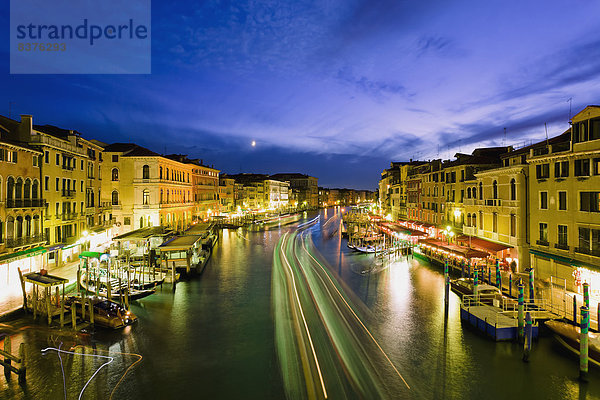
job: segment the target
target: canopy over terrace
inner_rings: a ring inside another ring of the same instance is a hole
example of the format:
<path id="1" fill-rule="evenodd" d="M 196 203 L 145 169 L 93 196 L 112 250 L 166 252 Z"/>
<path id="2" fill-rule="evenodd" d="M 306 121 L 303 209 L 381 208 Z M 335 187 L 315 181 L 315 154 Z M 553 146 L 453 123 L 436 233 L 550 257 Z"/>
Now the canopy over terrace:
<path id="1" fill-rule="evenodd" d="M 438 240 L 432 239 L 423 239 L 418 241 L 422 246 L 429 247 L 435 251 L 445 252 L 452 256 L 464 258 L 468 260 L 475 258 L 480 258 L 485 259 L 488 255 L 487 253 L 474 249 L 466 247 L 459 246 L 454 244 L 448 244 Z"/>
<path id="2" fill-rule="evenodd" d="M 494 242 L 484 239 L 477 237 L 471 237 L 464 235 L 460 235 L 462 236 L 457 237 L 457 242 L 464 246 L 468 246 L 479 250 L 485 252 L 498 258 L 504 258 L 505 254 L 497 254 L 502 253 L 506 250 L 512 248 L 512 246 Z"/>
<path id="3" fill-rule="evenodd" d="M 158 247 L 162 257 L 165 261 L 167 266 L 171 266 L 174 270 L 177 268 L 185 268 L 188 273 L 190 272 L 191 264 L 196 262 L 197 254 L 202 245 L 203 235 L 195 235 L 187 234 L 182 236 L 177 236 L 168 240 Z"/>
<path id="4" fill-rule="evenodd" d="M 203 235 L 207 232 L 211 232 L 214 229 L 215 225 L 214 223 L 200 223 L 192 225 L 188 230 L 184 231 L 184 235 Z"/>
<path id="5" fill-rule="evenodd" d="M 138 260 L 143 259 L 147 255 L 149 250 L 155 249 L 167 240 L 167 239 L 175 234 L 173 230 L 160 226 L 142 228 L 119 235 L 112 239 L 118 244 L 118 255 L 122 257 L 126 254 L 123 251 L 129 250 L 129 257 Z"/>
<path id="6" fill-rule="evenodd" d="M 380 223 L 379 226 L 383 231 L 389 234 L 405 235 L 408 239 L 412 239 L 417 240 L 421 238 L 425 238 L 429 235 L 427 233 L 417 229 L 410 228 L 405 226 L 400 223 L 384 222 L 386 223 Z"/>

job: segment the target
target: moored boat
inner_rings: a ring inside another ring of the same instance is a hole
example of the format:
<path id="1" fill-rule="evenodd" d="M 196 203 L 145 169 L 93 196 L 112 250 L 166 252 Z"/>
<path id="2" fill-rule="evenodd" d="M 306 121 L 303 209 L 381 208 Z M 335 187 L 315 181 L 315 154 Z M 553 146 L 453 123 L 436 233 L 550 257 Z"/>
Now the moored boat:
<path id="1" fill-rule="evenodd" d="M 91 277 L 88 281 L 87 277 L 87 273 L 82 273 L 80 281 L 80 286 L 89 292 L 96 293 L 100 296 L 107 298 L 108 297 L 108 286 L 110 285 L 111 290 L 110 297 L 112 299 L 118 300 L 123 296 L 127 296 L 129 300 L 137 300 L 148 296 L 156 292 L 154 288 L 142 289 L 137 289 L 130 285 L 128 289 L 127 281 L 121 281 L 119 286 L 119 280 L 115 278 L 107 279 L 106 275 L 102 276 L 97 280 L 96 280 Z M 96 287 L 99 281 L 99 288 Z"/>
<path id="2" fill-rule="evenodd" d="M 545 326 L 551 330 L 556 340 L 563 346 L 576 355 L 580 355 L 580 327 L 563 322 L 554 320 L 545 321 Z M 589 331 L 588 336 L 588 353 L 589 361 L 598 366 L 600 366 L 600 334 Z"/>
<path id="3" fill-rule="evenodd" d="M 88 298 L 84 298 L 84 302 L 91 301 L 93 307 L 94 317 L 94 324 L 104 327 L 114 329 L 118 329 L 134 323 L 137 321 L 137 316 L 115 301 L 99 296 L 92 296 Z M 82 300 L 80 297 L 72 296 L 67 298 L 66 303 L 71 309 L 75 308 L 77 315 L 81 317 L 83 315 L 82 310 Z M 89 308 L 86 307 L 86 316 L 89 312 Z"/>

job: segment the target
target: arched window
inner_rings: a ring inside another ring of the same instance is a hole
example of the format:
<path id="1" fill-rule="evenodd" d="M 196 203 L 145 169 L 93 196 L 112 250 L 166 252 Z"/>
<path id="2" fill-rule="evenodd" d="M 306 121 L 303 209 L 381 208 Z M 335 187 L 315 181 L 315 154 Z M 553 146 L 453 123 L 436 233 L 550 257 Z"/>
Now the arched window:
<path id="1" fill-rule="evenodd" d="M 159 179 L 162 179 L 163 177 L 163 170 L 162 166 L 160 167 L 159 168 Z"/>
<path id="2" fill-rule="evenodd" d="M 470 226 L 471 224 L 471 214 L 469 213 L 467 213 L 467 226 Z"/>
<path id="3" fill-rule="evenodd" d="M 24 188 L 24 194 L 23 198 L 26 199 L 30 199 L 31 197 L 31 181 L 28 177 L 25 181 Z"/>
<path id="4" fill-rule="evenodd" d="M 166 195 L 166 203 L 169 203 L 170 197 L 170 192 L 167 188 Z"/>
<path id="5" fill-rule="evenodd" d="M 482 200 L 483 198 L 483 186 L 481 181 L 479 184 L 479 199 Z"/>
<path id="6" fill-rule="evenodd" d="M 25 217 L 24 236 L 29 237 L 31 236 L 32 232 L 32 224 L 31 217 L 32 216 L 28 215 L 26 216 Z"/>
<path id="7" fill-rule="evenodd" d="M 112 180 L 113 181 L 118 181 L 119 179 L 119 172 L 117 168 L 113 168 L 111 172 Z"/>
<path id="8" fill-rule="evenodd" d="M 39 183 L 37 179 L 33 181 L 32 190 L 32 196 L 31 194 L 32 199 L 38 199 Z"/>
<path id="9" fill-rule="evenodd" d="M 139 224 L 140 228 L 143 228 L 144 226 L 144 218 L 142 217 L 140 217 Z"/>
<path id="10" fill-rule="evenodd" d="M 144 205 L 148 205 L 149 203 L 149 190 L 145 189 L 144 188 L 142 195 L 142 204 Z"/>
<path id="11" fill-rule="evenodd" d="M 119 195 L 118 191 L 114 190 L 112 193 L 112 205 L 119 205 Z"/>
<path id="12" fill-rule="evenodd" d="M 167 179 L 168 181 L 169 177 L 169 168 L 166 168 L 166 174 L 165 179 Z"/>
<path id="13" fill-rule="evenodd" d="M 160 192 L 160 204 L 164 203 L 163 202 L 163 189 L 161 189 Z"/>
<path id="14" fill-rule="evenodd" d="M 510 180 L 510 199 L 512 200 L 516 200 L 516 182 L 514 178 Z"/>
<path id="15" fill-rule="evenodd" d="M 11 216 L 10 215 L 7 219 L 6 234 L 7 239 L 13 239 L 15 238 L 14 233 L 14 218 Z"/>
<path id="16" fill-rule="evenodd" d="M 497 199 L 498 197 L 498 184 L 496 180 L 494 180 L 493 183 L 493 199 Z"/>
<path id="17" fill-rule="evenodd" d="M 475 199 L 477 199 L 477 190 L 476 186 L 472 188 L 472 197 Z"/>
<path id="18" fill-rule="evenodd" d="M 477 226 L 477 215 L 478 214 L 474 213 L 472 215 L 472 223 L 471 227 L 472 226 L 476 228 Z"/>
<path id="19" fill-rule="evenodd" d="M 23 237 L 23 217 L 21 216 L 16 217 L 15 238 L 19 238 Z"/>
<path id="20" fill-rule="evenodd" d="M 142 170 L 143 172 L 143 179 L 150 179 L 150 169 L 148 165 L 144 165 Z"/>
<path id="21" fill-rule="evenodd" d="M 13 177 L 9 177 L 7 181 L 7 201 L 13 200 L 14 198 L 15 182 Z"/>
<path id="22" fill-rule="evenodd" d="M 484 228 L 483 212 L 481 211 L 479 211 L 479 221 L 480 229 L 483 230 Z"/>
<path id="23" fill-rule="evenodd" d="M 33 218 L 33 234 L 34 236 L 38 236 L 40 233 L 40 217 L 39 215 L 35 215 Z"/>
<path id="24" fill-rule="evenodd" d="M 15 199 L 22 199 L 23 197 L 23 182 L 22 178 L 18 178 L 16 182 L 15 189 Z"/>
<path id="25" fill-rule="evenodd" d="M 471 196 L 471 189 L 470 186 L 467 190 L 467 198 L 469 198 L 470 200 Z"/>

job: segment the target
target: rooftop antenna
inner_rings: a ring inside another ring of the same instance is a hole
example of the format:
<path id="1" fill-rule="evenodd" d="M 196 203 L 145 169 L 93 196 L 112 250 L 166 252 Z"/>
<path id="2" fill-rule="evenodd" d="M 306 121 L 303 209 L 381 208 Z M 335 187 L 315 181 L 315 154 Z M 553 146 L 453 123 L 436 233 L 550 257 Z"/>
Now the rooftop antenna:
<path id="1" fill-rule="evenodd" d="M 14 101 L 10 101 L 8 103 L 9 107 L 8 116 L 10 120 L 12 117 L 12 105 L 16 103 Z"/>
<path id="2" fill-rule="evenodd" d="M 566 101 L 569 102 L 569 123 L 571 120 L 572 104 L 572 100 L 573 98 L 571 97 Z"/>
<path id="3" fill-rule="evenodd" d="M 507 130 L 505 126 L 504 128 L 504 134 L 503 143 L 503 147 L 506 147 L 506 132 Z"/>

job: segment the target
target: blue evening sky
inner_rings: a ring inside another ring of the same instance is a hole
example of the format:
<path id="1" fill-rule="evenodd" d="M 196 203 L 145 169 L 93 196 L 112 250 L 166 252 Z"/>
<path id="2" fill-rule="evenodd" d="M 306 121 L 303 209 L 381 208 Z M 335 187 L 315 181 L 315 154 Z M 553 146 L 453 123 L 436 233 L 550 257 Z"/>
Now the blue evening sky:
<path id="1" fill-rule="evenodd" d="M 304 172 L 318 177 L 320 186 L 374 189 L 382 169 L 393 160 L 447 158 L 458 151 L 469 152 L 477 146 L 502 145 L 506 128 L 506 144 L 520 144 L 545 138 L 544 122 L 553 136 L 568 128 L 570 97 L 574 113 L 588 104 L 600 104 L 600 37 L 598 28 L 599 2 L 578 0 L 564 1 L 507 0 L 451 1 L 400 0 L 246 1 L 152 1 L 152 75 L 10 75 L 8 49 L 8 1 L 4 0 L 0 17 L 2 40 L 0 72 L 0 114 L 7 115 L 12 101 L 12 115 L 34 114 L 34 123 L 58 125 L 107 142 L 132 141 L 159 152 L 186 153 L 227 172 Z"/>

